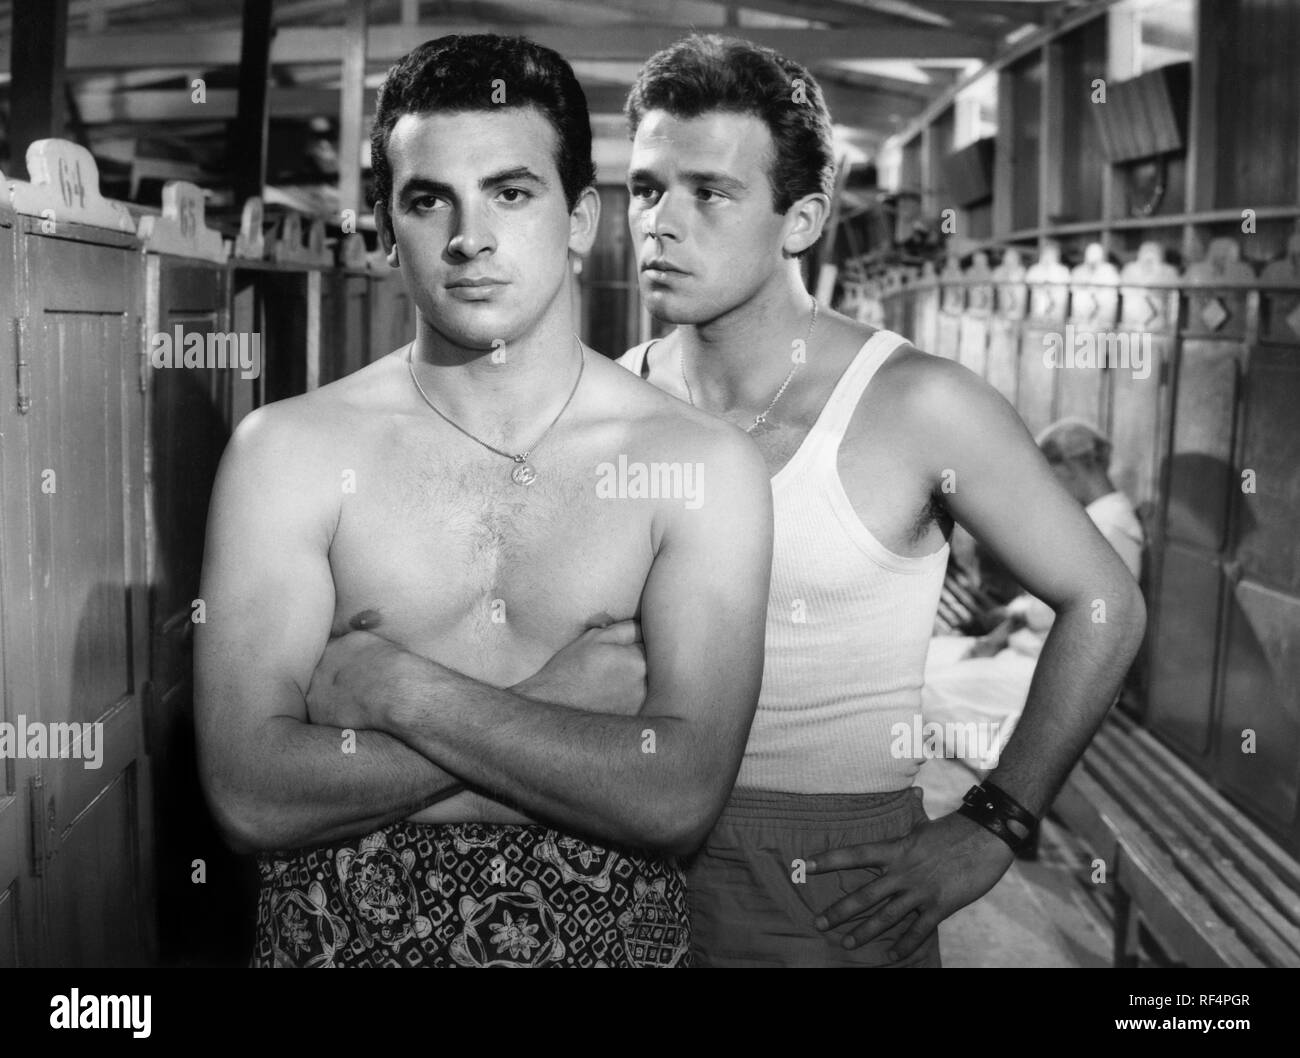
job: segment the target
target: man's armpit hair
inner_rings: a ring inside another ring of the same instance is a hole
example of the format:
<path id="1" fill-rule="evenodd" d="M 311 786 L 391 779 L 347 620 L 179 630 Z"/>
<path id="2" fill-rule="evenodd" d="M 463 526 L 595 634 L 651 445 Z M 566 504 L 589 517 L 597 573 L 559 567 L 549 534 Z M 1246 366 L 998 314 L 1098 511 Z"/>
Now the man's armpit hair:
<path id="1" fill-rule="evenodd" d="M 917 543 L 921 541 L 932 524 L 938 524 L 945 537 L 949 536 L 953 528 L 955 521 L 946 503 L 938 489 L 934 489 L 930 494 L 926 504 L 919 513 L 911 531 L 911 543 Z"/>

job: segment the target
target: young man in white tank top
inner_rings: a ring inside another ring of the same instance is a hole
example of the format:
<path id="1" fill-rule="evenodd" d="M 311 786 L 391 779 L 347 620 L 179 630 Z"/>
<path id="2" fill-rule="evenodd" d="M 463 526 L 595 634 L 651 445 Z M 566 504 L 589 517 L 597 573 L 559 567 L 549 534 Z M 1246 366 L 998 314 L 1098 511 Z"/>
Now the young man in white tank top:
<path id="1" fill-rule="evenodd" d="M 815 81 L 803 68 L 749 42 L 692 36 L 649 59 L 626 105 L 632 134 L 629 223 L 638 254 L 641 294 L 652 315 L 677 327 L 668 337 L 631 350 L 619 361 L 666 391 L 751 433 L 771 473 L 776 530 L 760 703 L 733 796 L 688 876 L 697 962 L 702 965 L 938 965 L 937 925 L 995 885 L 1098 726 L 1141 640 L 1146 616 L 1140 592 L 1122 563 L 1053 474 L 1010 404 L 966 369 L 816 305 L 801 281 L 798 257 L 818 241 L 827 217 L 833 169 L 829 116 Z M 921 678 L 955 520 L 999 555 L 1024 586 L 1057 611 L 1021 723 L 983 787 L 958 812 L 929 821 L 913 783 L 923 750 L 900 744 L 896 731 L 919 729 Z M 1095 600 L 1104 602 L 1106 622 L 1094 622 Z"/>

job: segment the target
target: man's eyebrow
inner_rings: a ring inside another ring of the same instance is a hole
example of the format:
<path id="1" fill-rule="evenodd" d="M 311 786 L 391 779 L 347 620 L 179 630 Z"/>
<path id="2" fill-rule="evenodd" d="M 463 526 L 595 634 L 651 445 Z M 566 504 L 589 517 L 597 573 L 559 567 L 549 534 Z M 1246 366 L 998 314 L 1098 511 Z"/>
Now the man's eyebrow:
<path id="1" fill-rule="evenodd" d="M 543 187 L 548 186 L 547 181 L 526 166 L 519 166 L 506 170 L 502 170 L 484 177 L 478 182 L 481 189 L 486 189 L 508 182 L 530 182 Z M 404 197 L 414 193 L 432 193 L 454 198 L 454 189 L 447 183 L 426 177 L 414 176 L 405 181 L 400 187 L 400 195 Z"/>
<path id="2" fill-rule="evenodd" d="M 686 182 L 697 186 L 710 185 L 726 191 L 743 192 L 748 190 L 748 185 L 738 178 L 717 171 L 685 171 L 678 174 L 678 178 Z M 657 174 L 647 169 L 639 168 L 630 171 L 627 179 L 629 183 L 657 183 L 662 181 Z"/>
<path id="3" fill-rule="evenodd" d="M 513 168 L 494 173 L 480 180 L 479 185 L 482 190 L 508 182 L 530 182 L 543 187 L 549 186 L 547 180 L 526 166 L 518 166 Z"/>
<path id="4" fill-rule="evenodd" d="M 415 176 L 406 180 L 400 185 L 399 196 L 403 197 L 418 192 L 429 192 L 443 194 L 452 193 L 450 185 L 430 178 Z"/>
<path id="5" fill-rule="evenodd" d="M 721 172 L 711 171 L 686 171 L 680 174 L 685 181 L 698 185 L 713 185 L 725 190 L 740 191 L 748 190 L 748 185 L 738 178 Z"/>

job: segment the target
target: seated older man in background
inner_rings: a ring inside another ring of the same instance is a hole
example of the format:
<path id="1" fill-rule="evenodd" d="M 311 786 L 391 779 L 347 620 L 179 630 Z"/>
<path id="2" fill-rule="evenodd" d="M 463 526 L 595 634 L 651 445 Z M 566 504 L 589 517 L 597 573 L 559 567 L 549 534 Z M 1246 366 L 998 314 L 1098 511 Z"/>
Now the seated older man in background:
<path id="1" fill-rule="evenodd" d="M 1023 592 L 993 616 L 1000 619 L 992 631 L 981 637 L 935 636 L 926 663 L 922 710 L 926 722 L 953 725 L 981 722 L 997 727 L 996 737 L 982 759 L 970 762 L 982 770 L 992 769 L 1024 707 L 1039 653 L 1055 616 L 1052 609 L 1034 596 Z M 1109 476 L 1111 444 L 1099 431 L 1081 419 L 1067 418 L 1050 425 L 1035 440 L 1065 488 L 1073 495 L 1136 579 L 1140 575 L 1144 534 L 1131 500 L 1115 487 Z"/>

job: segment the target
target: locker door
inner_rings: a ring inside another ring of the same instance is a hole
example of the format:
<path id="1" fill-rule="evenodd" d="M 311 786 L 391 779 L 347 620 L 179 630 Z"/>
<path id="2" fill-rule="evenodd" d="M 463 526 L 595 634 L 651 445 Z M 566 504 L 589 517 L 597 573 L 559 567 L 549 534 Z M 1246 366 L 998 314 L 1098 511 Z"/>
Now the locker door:
<path id="1" fill-rule="evenodd" d="M 322 307 L 323 323 L 321 337 L 322 359 L 320 381 L 322 385 L 342 378 L 358 370 L 369 362 L 370 349 L 368 345 L 370 337 L 368 307 L 370 280 L 368 276 L 340 271 L 325 273 L 323 277 L 324 297 Z"/>
<path id="2" fill-rule="evenodd" d="M 193 367 L 151 370 L 148 423 L 148 502 L 150 510 L 150 671 L 146 718 L 155 807 L 154 814 L 160 956 L 165 963 L 247 962 L 246 935 L 255 912 L 242 898 L 245 863 L 227 849 L 212 823 L 198 780 L 193 719 L 192 602 L 198 595 L 208 504 L 221 455 L 244 406 L 251 408 L 256 381 L 242 378 L 238 368 Z M 157 318 L 148 320 L 148 328 L 172 335 L 179 326 L 185 335 L 230 331 L 229 272 L 222 266 L 190 263 L 176 257 L 147 258 L 146 280 L 157 293 Z M 203 861 L 204 884 L 193 882 L 194 861 Z"/>
<path id="3" fill-rule="evenodd" d="M 1058 370 L 1044 365 L 1044 351 L 1047 347 L 1046 336 L 1050 333 L 1060 333 L 1061 325 L 1043 321 L 1029 321 L 1021 328 L 1016 408 L 1030 432 L 1036 435 L 1053 421 L 1053 404 Z"/>
<path id="4" fill-rule="evenodd" d="M 344 320 L 341 332 L 344 343 L 341 377 L 351 373 L 366 365 L 374 352 L 368 348 L 369 329 L 368 302 L 370 285 L 368 277 L 346 274 L 341 277 L 344 290 Z"/>
<path id="5" fill-rule="evenodd" d="M 1061 284 L 1035 280 L 1028 287 L 1028 315 L 1021 328 L 1016 408 L 1030 432 L 1036 434 L 1053 421 L 1059 375 L 1070 372 L 1049 366 L 1045 359 L 1045 353 L 1053 343 L 1063 345 L 1068 301 L 1068 288 Z"/>
<path id="6" fill-rule="evenodd" d="M 285 264 L 274 270 L 242 270 L 236 275 L 251 279 L 254 290 L 254 318 L 249 322 L 236 322 L 236 330 L 260 331 L 264 358 L 262 392 L 267 403 L 306 392 L 309 296 L 308 269 Z"/>
<path id="7" fill-rule="evenodd" d="M 933 277 L 926 278 L 924 274 L 916 289 L 914 305 L 914 332 L 913 344 L 919 349 L 928 353 L 938 353 L 938 325 L 939 293 Z"/>
<path id="8" fill-rule="evenodd" d="M 1104 428 L 1100 412 L 1104 402 L 1108 368 L 1076 366 L 1057 372 L 1056 400 L 1053 415 L 1053 420 L 1068 417 L 1078 417 Z"/>
<path id="9" fill-rule="evenodd" d="M 378 273 L 371 281 L 370 348 L 368 355 L 371 361 L 384 356 L 414 339 L 416 335 L 416 311 L 400 275 L 393 273 Z"/>
<path id="10" fill-rule="evenodd" d="M 14 235 L 7 215 L 0 213 L 0 367 L 0 513 L 0 722 L 17 725 L 22 715 L 35 720 L 31 706 L 31 635 L 17 609 L 26 593 L 26 546 L 27 496 L 21 464 L 20 424 L 15 388 Z M 31 963 L 39 912 L 29 857 L 31 785 L 35 774 L 34 761 L 12 757 L 0 760 L 0 969 Z"/>
<path id="11" fill-rule="evenodd" d="M 1300 397 L 1300 345 L 1258 345 L 1250 351 L 1240 411 L 1245 420 L 1240 458 L 1231 490 L 1234 510 L 1230 534 L 1235 544 L 1225 568 L 1230 592 L 1214 777 L 1270 825 L 1292 850 L 1300 849 L 1300 765 L 1300 567 L 1300 543 L 1296 540 L 1300 518 L 1300 438 L 1296 410 Z M 1241 481 L 1248 470 L 1253 481 Z"/>
<path id="12" fill-rule="evenodd" d="M 29 617 L 36 636 L 36 702 L 43 722 L 92 726 L 71 758 L 40 760 L 44 827 L 40 849 L 44 882 L 45 927 L 43 963 L 65 966 L 130 965 L 148 960 L 147 863 L 151 850 L 140 696 L 147 656 L 142 470 L 143 400 L 140 384 L 140 256 L 131 243 L 119 246 L 41 237 L 29 232 L 22 237 L 32 404 L 27 416 L 29 480 L 32 484 L 31 559 L 33 590 Z"/>
<path id="13" fill-rule="evenodd" d="M 987 381 L 1015 406 L 1017 399 L 1017 384 L 1020 331 L 1020 320 L 995 318 L 990 323 L 987 371 Z"/>
<path id="14" fill-rule="evenodd" d="M 1168 457 L 1165 539 L 1152 639 L 1153 651 L 1148 722 L 1204 769 L 1211 751 L 1221 615 L 1226 584 L 1224 576 L 1229 508 L 1234 486 L 1233 453 L 1244 351 L 1238 342 L 1189 336 L 1182 341 L 1174 402 L 1173 448 Z"/>
<path id="15" fill-rule="evenodd" d="M 960 317 L 958 328 L 959 361 L 966 367 L 982 379 L 987 377 L 989 322 L 987 317 L 968 313 Z"/>

